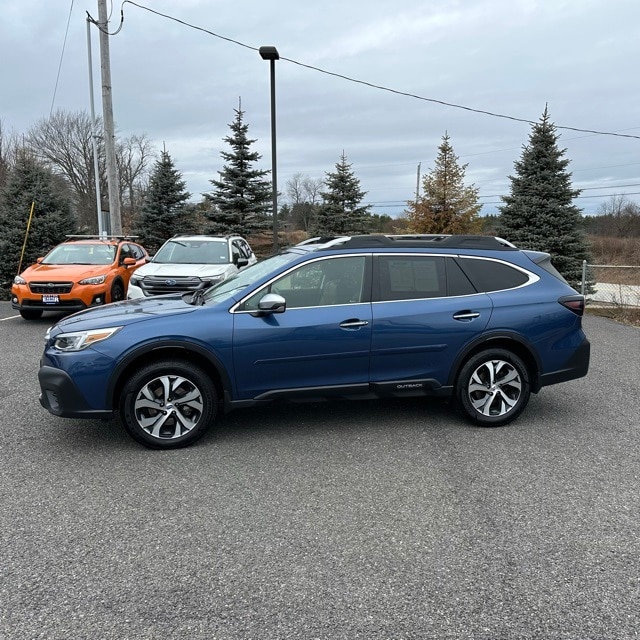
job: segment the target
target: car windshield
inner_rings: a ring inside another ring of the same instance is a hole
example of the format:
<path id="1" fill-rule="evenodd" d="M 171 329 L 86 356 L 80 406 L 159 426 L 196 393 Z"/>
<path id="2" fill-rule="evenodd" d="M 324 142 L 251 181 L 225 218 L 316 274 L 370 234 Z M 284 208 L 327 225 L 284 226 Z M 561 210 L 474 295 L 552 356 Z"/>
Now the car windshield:
<path id="1" fill-rule="evenodd" d="M 71 265 L 75 264 L 92 265 L 108 265 L 114 262 L 115 257 L 116 247 L 113 245 L 94 243 L 74 243 L 59 245 L 46 255 L 40 264 L 55 265 Z"/>
<path id="2" fill-rule="evenodd" d="M 208 290 L 204 296 L 204 303 L 218 303 L 229 299 L 236 295 L 238 291 L 246 288 L 265 277 L 272 272 L 276 272 L 284 266 L 298 258 L 299 254 L 288 252 L 279 254 L 244 269 L 216 286 Z"/>
<path id="3" fill-rule="evenodd" d="M 231 262 L 228 249 L 228 243 L 224 240 L 195 240 L 182 239 L 169 241 L 162 246 L 154 257 L 153 262 L 158 263 L 183 264 L 228 264 Z"/>

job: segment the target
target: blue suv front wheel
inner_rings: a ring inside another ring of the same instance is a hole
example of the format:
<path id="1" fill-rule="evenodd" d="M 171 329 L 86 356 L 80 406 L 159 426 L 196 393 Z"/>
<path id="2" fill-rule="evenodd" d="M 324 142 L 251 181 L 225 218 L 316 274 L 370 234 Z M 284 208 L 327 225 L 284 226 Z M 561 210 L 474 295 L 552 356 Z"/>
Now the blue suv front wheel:
<path id="1" fill-rule="evenodd" d="M 175 448 L 187 446 L 197 441 L 202 436 L 213 421 L 217 412 L 218 401 L 215 386 L 207 374 L 197 366 L 178 360 L 148 364 L 136 372 L 127 381 L 123 389 L 120 413 L 125 428 L 132 438 L 149 448 L 164 449 Z"/>

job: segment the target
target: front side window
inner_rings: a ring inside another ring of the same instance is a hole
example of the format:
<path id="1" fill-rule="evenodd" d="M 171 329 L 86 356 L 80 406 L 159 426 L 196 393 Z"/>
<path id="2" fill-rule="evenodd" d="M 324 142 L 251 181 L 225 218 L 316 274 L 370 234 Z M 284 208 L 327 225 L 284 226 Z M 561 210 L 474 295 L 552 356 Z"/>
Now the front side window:
<path id="1" fill-rule="evenodd" d="M 233 243 L 233 254 L 245 258 L 249 259 L 250 255 L 247 250 L 246 245 L 247 244 L 240 240 L 234 240 Z"/>
<path id="2" fill-rule="evenodd" d="M 348 256 L 324 259 L 305 264 L 259 290 L 240 305 L 239 310 L 246 311 L 256 310 L 260 299 L 268 293 L 278 294 L 286 300 L 287 308 L 298 308 L 320 306 L 327 306 L 360 303 L 364 298 L 364 289 L 366 256 Z"/>
<path id="3" fill-rule="evenodd" d="M 144 254 L 141 248 L 137 245 L 129 245 L 131 250 L 132 256 L 133 257 L 137 260 L 143 259 L 144 255 Z"/>
<path id="4" fill-rule="evenodd" d="M 263 278 L 267 278 L 270 273 L 279 271 L 286 267 L 287 264 L 297 259 L 299 256 L 294 253 L 285 252 L 266 259 L 239 271 L 219 284 L 211 288 L 205 293 L 204 300 L 205 303 L 219 303 L 225 301 L 230 301 L 242 294 L 242 290 L 250 288 L 255 283 Z"/>

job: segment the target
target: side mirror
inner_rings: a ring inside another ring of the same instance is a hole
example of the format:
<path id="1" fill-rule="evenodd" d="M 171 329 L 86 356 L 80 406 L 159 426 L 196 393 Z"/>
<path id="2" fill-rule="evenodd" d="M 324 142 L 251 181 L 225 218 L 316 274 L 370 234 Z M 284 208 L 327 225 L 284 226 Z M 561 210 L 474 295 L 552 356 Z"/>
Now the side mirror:
<path id="1" fill-rule="evenodd" d="M 128 257 L 127 257 L 123 259 L 122 264 L 127 267 L 132 266 L 137 264 L 137 262 L 134 258 Z"/>
<path id="2" fill-rule="evenodd" d="M 43 261 L 44 257 L 39 257 L 36 259 L 36 263 L 39 264 Z"/>
<path id="3" fill-rule="evenodd" d="M 258 304 L 258 311 L 251 315 L 262 316 L 277 313 L 284 313 L 286 309 L 286 300 L 281 296 L 273 293 L 269 293 L 262 297 Z"/>
<path id="4" fill-rule="evenodd" d="M 238 257 L 236 261 L 235 260 L 237 268 L 242 268 L 248 265 L 249 261 L 247 258 L 242 257 Z"/>

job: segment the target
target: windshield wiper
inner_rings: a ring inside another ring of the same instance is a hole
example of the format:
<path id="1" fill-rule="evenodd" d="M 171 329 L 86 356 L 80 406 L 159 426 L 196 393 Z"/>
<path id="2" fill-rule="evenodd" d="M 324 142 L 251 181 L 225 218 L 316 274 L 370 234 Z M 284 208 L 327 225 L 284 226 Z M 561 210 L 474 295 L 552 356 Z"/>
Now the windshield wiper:
<path id="1" fill-rule="evenodd" d="M 204 297 L 205 289 L 199 289 L 193 293 L 190 303 L 195 306 L 200 306 L 204 305 Z"/>

